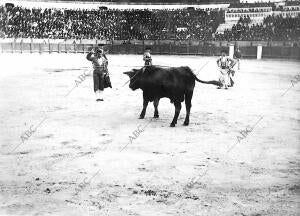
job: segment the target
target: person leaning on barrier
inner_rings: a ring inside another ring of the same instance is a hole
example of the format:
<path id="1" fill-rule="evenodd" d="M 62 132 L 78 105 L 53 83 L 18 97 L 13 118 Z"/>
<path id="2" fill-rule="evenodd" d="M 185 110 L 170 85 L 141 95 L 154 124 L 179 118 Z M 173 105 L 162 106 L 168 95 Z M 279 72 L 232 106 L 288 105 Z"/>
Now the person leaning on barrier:
<path id="1" fill-rule="evenodd" d="M 239 47 L 237 47 L 234 53 L 234 56 L 233 56 L 236 61 L 238 66 L 238 70 L 240 70 L 240 60 L 242 56 L 240 51 Z"/>
<path id="2" fill-rule="evenodd" d="M 86 57 L 87 59 L 88 60 L 92 62 L 93 66 L 93 77 L 94 87 L 94 91 L 96 95 L 96 101 L 103 101 L 103 96 L 104 86 L 104 74 L 107 73 L 107 66 L 108 62 L 107 58 L 105 58 L 103 54 L 103 50 L 96 48 L 95 50 L 93 49 L 88 53 Z"/>

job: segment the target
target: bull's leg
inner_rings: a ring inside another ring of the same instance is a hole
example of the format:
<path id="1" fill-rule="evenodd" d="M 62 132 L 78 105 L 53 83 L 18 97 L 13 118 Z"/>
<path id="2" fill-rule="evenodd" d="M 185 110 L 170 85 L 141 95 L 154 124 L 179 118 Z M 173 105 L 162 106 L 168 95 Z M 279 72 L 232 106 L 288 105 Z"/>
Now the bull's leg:
<path id="1" fill-rule="evenodd" d="M 175 127 L 176 123 L 177 125 L 177 121 L 181 108 L 181 103 L 176 101 L 174 102 L 175 110 L 175 114 L 173 119 L 170 125 L 171 127 Z"/>
<path id="2" fill-rule="evenodd" d="M 189 121 L 190 111 L 192 105 L 191 104 L 192 97 L 193 95 L 193 91 L 186 93 L 185 96 L 186 113 L 186 117 L 184 123 L 185 126 L 189 125 Z"/>
<path id="3" fill-rule="evenodd" d="M 139 118 L 142 119 L 144 118 L 148 104 L 149 101 L 147 99 L 146 101 L 144 97 L 143 104 L 143 109 L 141 113 Z"/>
<path id="4" fill-rule="evenodd" d="M 153 102 L 155 110 L 154 113 L 154 118 L 159 118 L 158 108 L 159 102 L 159 98 L 154 99 L 154 102 Z"/>

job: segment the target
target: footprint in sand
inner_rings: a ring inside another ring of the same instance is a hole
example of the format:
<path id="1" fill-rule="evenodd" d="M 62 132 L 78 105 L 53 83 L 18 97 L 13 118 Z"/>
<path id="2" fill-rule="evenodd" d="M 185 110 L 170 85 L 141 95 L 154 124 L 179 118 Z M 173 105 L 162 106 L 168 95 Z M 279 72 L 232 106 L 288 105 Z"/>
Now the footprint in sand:
<path id="1" fill-rule="evenodd" d="M 70 141 L 62 141 L 61 144 L 65 145 L 76 142 L 78 141 L 73 139 Z"/>
<path id="2" fill-rule="evenodd" d="M 61 144 L 66 145 L 70 143 L 69 141 L 65 141 L 61 142 Z"/>
<path id="3" fill-rule="evenodd" d="M 98 143 L 99 146 L 95 148 L 92 149 L 95 149 L 97 152 L 97 150 L 104 151 L 108 148 L 109 144 L 112 143 L 112 139 L 108 139 L 110 140 L 105 140 Z"/>
<path id="4" fill-rule="evenodd" d="M 44 139 L 51 138 L 55 135 L 51 134 L 47 134 L 47 135 L 37 137 L 40 139 Z"/>
<path id="5" fill-rule="evenodd" d="M 100 136 L 107 136 L 109 134 L 103 133 L 101 133 Z"/>
<path id="6" fill-rule="evenodd" d="M 28 151 L 22 151 L 18 153 L 22 155 L 24 154 L 28 154 L 30 152 Z"/>
<path id="7" fill-rule="evenodd" d="M 100 143 L 104 144 L 108 144 L 112 142 L 112 139 L 110 139 L 108 140 L 103 141 Z"/>
<path id="8" fill-rule="evenodd" d="M 84 156 L 89 155 L 94 153 L 90 151 L 87 152 L 79 152 L 78 155 L 80 156 Z"/>

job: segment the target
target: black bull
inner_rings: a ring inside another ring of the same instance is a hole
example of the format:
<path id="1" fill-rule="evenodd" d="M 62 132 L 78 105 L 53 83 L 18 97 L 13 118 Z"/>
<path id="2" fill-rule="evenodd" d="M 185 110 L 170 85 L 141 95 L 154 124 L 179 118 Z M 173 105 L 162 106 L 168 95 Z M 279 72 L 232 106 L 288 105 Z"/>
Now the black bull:
<path id="1" fill-rule="evenodd" d="M 186 109 L 186 115 L 184 125 L 189 125 L 189 118 L 191 106 L 191 102 L 195 85 L 195 80 L 202 83 L 209 84 L 220 85 L 220 82 L 216 81 L 205 81 L 199 80 L 189 67 L 180 67 L 162 68 L 154 66 L 149 66 L 139 69 L 134 69 L 128 72 L 123 72 L 130 77 L 130 82 L 129 86 L 133 91 L 140 88 L 143 92 L 143 109 L 140 115 L 140 119 L 143 119 L 145 115 L 147 106 L 149 101 L 154 103 L 154 119 L 159 117 L 158 109 L 159 100 L 164 97 L 169 98 L 175 107 L 175 114 L 170 126 L 173 127 L 177 124 L 177 120 L 181 109 L 181 104 L 185 99 Z"/>

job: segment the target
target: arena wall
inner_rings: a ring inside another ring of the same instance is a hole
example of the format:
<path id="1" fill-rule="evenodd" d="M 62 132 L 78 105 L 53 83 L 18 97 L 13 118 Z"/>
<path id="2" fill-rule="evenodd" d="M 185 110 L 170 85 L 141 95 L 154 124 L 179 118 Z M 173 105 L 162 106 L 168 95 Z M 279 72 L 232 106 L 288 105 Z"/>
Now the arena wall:
<path id="1" fill-rule="evenodd" d="M 147 40 L 143 41 L 134 40 L 129 42 L 123 41 L 112 41 L 90 40 L 68 40 L 32 39 L 2 39 L 0 42 L 0 52 L 5 53 L 75 53 L 86 53 L 88 52 L 99 43 L 104 43 L 109 53 L 114 54 L 142 54 L 146 46 L 150 46 L 153 54 L 170 55 L 191 55 L 214 56 L 220 55 L 221 49 L 229 49 L 230 44 L 240 48 L 240 49 L 244 58 L 257 58 L 257 47 L 262 45 L 262 58 L 287 58 L 300 59 L 300 41 L 274 41 L 270 42 L 262 41 L 236 41 L 232 42 L 222 41 L 174 41 L 170 40 L 154 41 Z"/>

